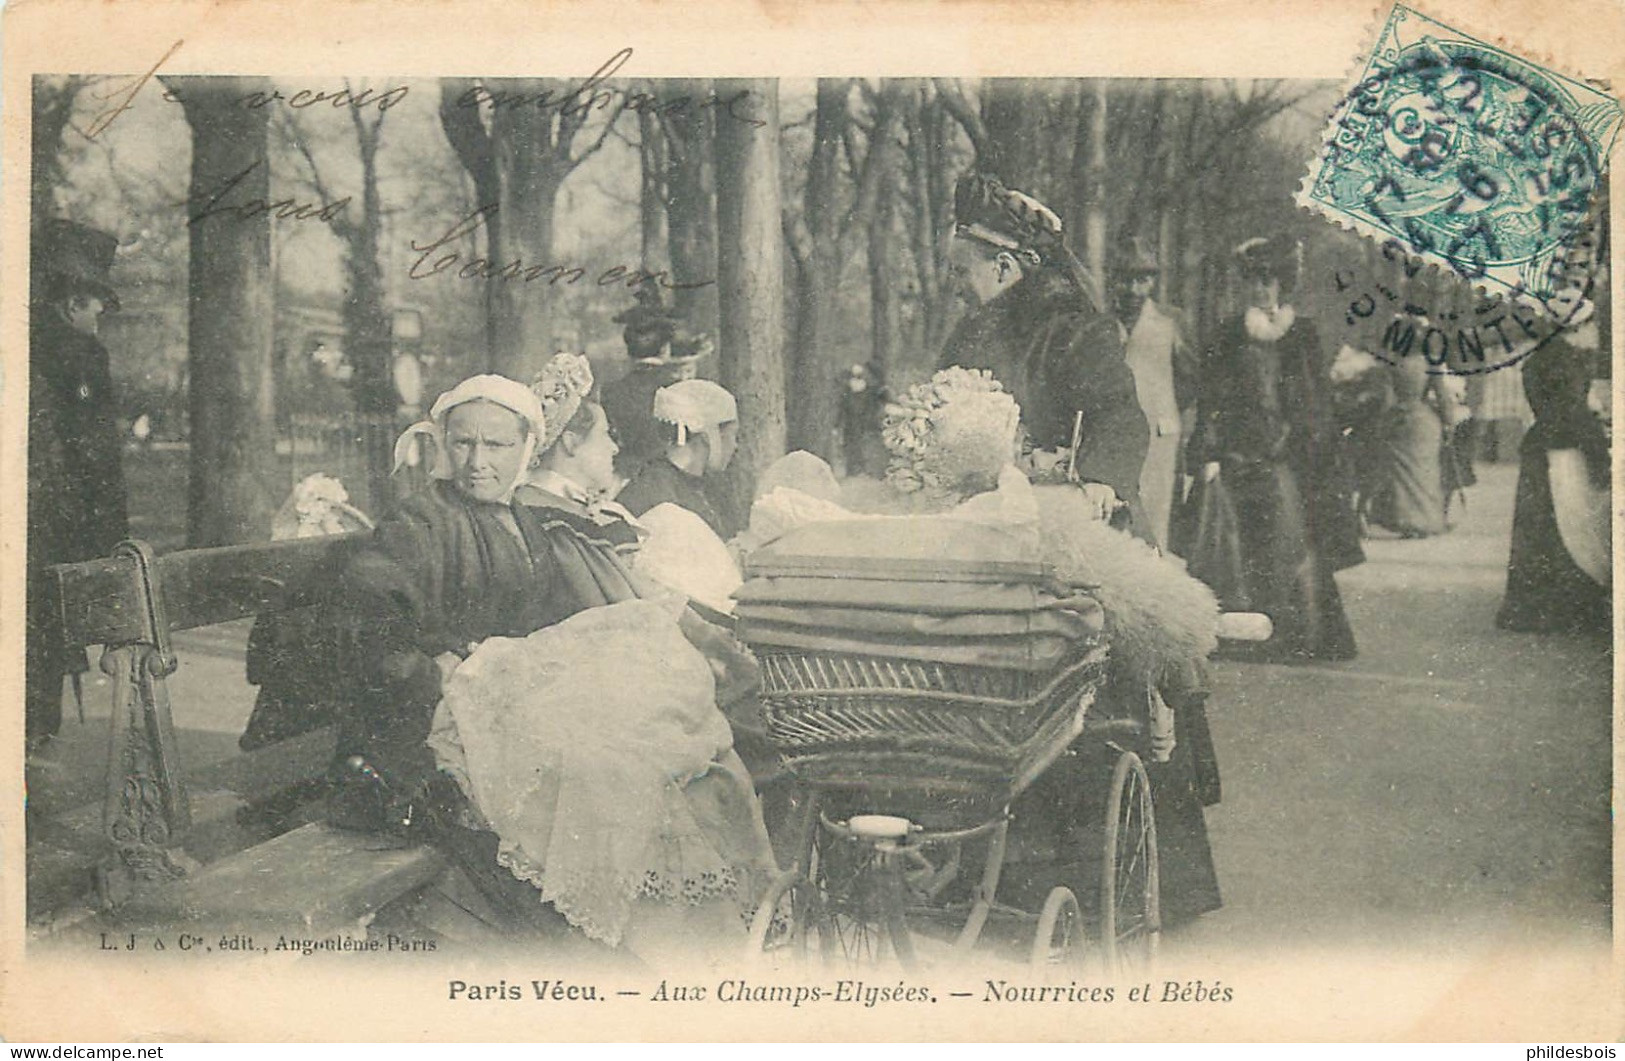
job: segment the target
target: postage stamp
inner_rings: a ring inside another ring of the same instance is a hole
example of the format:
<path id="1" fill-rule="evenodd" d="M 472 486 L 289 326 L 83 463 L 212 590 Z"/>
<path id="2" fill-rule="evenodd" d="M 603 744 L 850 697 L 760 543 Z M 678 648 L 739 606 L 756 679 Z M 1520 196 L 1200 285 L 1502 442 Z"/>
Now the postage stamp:
<path id="1" fill-rule="evenodd" d="M 1562 321 L 1583 303 L 1583 248 L 1575 248 L 1621 123 L 1621 105 L 1603 91 L 1474 38 L 1402 4 L 1392 10 L 1361 73 L 1332 112 L 1321 153 L 1313 163 L 1298 196 L 1298 204 L 1381 242 L 1397 241 L 1407 253 L 1443 267 L 1489 294 L 1506 296 Z"/>

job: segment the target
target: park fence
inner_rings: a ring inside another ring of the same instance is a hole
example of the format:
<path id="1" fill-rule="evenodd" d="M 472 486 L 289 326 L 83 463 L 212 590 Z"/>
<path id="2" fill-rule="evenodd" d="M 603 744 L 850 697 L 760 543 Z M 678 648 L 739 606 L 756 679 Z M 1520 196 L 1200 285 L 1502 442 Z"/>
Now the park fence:
<path id="1" fill-rule="evenodd" d="M 391 414 L 315 414 L 293 413 L 285 419 L 278 449 L 289 457 L 290 488 L 311 474 L 322 473 L 341 480 L 353 504 L 376 519 L 390 506 L 391 497 L 375 497 L 369 470 L 369 458 L 391 463 L 396 439 L 406 425 Z M 427 464 L 422 460 L 394 475 L 391 489 L 397 497 L 422 484 Z"/>

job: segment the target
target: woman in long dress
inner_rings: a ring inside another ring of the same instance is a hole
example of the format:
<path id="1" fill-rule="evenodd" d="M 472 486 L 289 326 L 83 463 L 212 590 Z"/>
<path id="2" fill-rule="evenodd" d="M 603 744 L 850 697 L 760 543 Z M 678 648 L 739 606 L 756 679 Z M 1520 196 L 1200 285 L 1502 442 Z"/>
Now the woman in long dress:
<path id="1" fill-rule="evenodd" d="M 542 503 L 549 485 L 564 491 L 561 504 L 516 502 L 537 448 L 557 474 L 565 447 L 613 459 L 613 446 L 597 406 L 577 421 L 582 394 L 556 408 L 551 432 L 543 403 L 528 387 L 500 377 L 476 377 L 442 396 L 417 433 L 434 437 L 439 453 L 430 489 L 409 498 L 378 529 L 375 542 L 347 571 L 340 590 L 357 708 L 345 744 L 382 783 L 381 812 L 423 823 L 455 865 L 457 902 L 502 935 L 576 933 L 658 962 L 706 945 L 727 946 L 772 860 L 758 805 L 716 701 L 717 671 L 683 633 L 682 601 L 647 601 L 622 560 L 636 529 L 590 505 L 591 483 L 575 483 L 589 498 L 567 498 L 562 473 L 526 496 Z"/>
<path id="2" fill-rule="evenodd" d="M 1366 512 L 1369 521 L 1410 539 L 1442 534 L 1447 529 L 1444 468 L 1442 463 L 1447 425 L 1447 395 L 1420 356 L 1406 356 L 1385 368 L 1391 401 L 1381 418 L 1376 449 L 1381 475 Z"/>
<path id="3" fill-rule="evenodd" d="M 1609 443 L 1604 421 L 1587 406 L 1587 393 L 1592 381 L 1597 325 L 1589 320 L 1538 348 L 1522 365 L 1523 389 L 1536 418 L 1522 440 L 1505 596 L 1496 621 L 1504 629 L 1533 632 L 1589 631 L 1606 635 L 1612 628 L 1608 549 Z"/>
<path id="4" fill-rule="evenodd" d="M 1344 660 L 1353 658 L 1357 647 L 1332 574 L 1362 560 L 1353 513 L 1337 468 L 1337 442 L 1331 410 L 1329 365 L 1314 326 L 1280 298 L 1297 277 L 1295 244 L 1259 238 L 1237 248 L 1238 263 L 1248 283 L 1249 308 L 1225 324 L 1204 368 L 1194 449 L 1205 480 L 1220 478 L 1237 511 L 1242 593 L 1247 607 L 1269 615 L 1276 634 L 1261 647 L 1263 657 L 1282 660 Z M 1233 609 L 1244 602 L 1225 601 Z"/>

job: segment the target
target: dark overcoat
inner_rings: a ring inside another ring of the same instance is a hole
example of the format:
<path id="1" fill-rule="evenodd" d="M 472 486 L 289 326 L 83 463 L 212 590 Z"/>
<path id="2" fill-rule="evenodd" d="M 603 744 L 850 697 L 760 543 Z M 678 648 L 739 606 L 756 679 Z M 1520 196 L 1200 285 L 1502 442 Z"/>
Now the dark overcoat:
<path id="1" fill-rule="evenodd" d="M 1125 361 L 1121 333 L 1115 320 L 1092 306 L 1075 284 L 1054 271 L 1037 271 L 965 318 L 950 335 L 938 365 L 989 370 L 1019 402 L 1028 435 L 1036 448 L 1051 449 L 1070 446 L 1077 414 L 1082 413 L 1076 468 L 1079 480 L 1110 485 L 1122 500 L 1137 507 L 1140 474 L 1148 446 L 1149 430 L 1137 396 L 1133 375 Z"/>
<path id="2" fill-rule="evenodd" d="M 98 338 L 75 330 L 47 308 L 36 308 L 30 328 L 27 484 L 27 526 L 26 687 L 29 736 L 53 735 L 59 726 L 63 673 L 84 668 L 83 654 L 69 654 L 63 647 L 50 566 L 107 556 L 129 533 L 125 479 L 108 354 Z"/>

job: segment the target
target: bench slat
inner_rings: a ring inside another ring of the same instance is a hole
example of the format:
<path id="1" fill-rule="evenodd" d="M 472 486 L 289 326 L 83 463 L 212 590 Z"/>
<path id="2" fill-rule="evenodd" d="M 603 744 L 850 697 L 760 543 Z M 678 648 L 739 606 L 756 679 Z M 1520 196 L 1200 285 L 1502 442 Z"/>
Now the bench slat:
<path id="1" fill-rule="evenodd" d="M 188 924 L 228 929 L 253 928 L 324 932 L 356 927 L 385 905 L 428 885 L 444 866 L 442 855 L 427 845 L 391 846 L 388 838 L 313 823 L 214 863 L 190 877 L 135 896 L 117 913 L 118 922 L 154 927 Z"/>
<path id="2" fill-rule="evenodd" d="M 369 531 L 318 538 L 181 551 L 156 557 L 154 575 L 171 631 L 186 630 L 304 606 L 329 583 L 323 575 L 371 537 Z M 65 639 L 71 647 L 139 641 L 145 630 L 138 565 L 132 556 L 116 557 L 56 567 Z"/>

